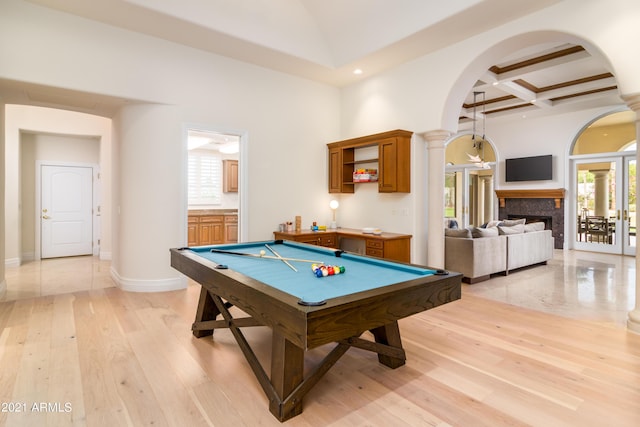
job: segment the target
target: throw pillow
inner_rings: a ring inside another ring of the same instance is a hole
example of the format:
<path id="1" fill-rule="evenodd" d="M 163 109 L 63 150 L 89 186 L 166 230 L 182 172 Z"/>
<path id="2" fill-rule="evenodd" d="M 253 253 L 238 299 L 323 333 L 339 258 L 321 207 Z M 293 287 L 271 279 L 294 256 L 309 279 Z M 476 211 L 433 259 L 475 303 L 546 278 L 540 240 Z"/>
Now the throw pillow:
<path id="1" fill-rule="evenodd" d="M 499 235 L 499 233 L 498 228 L 494 227 L 490 228 L 482 228 L 476 227 L 471 232 L 473 237 L 475 238 L 494 237 Z"/>
<path id="2" fill-rule="evenodd" d="M 497 227 L 499 231 L 499 234 L 504 235 L 520 234 L 524 233 L 525 229 L 525 225 L 523 224 L 515 224 L 517 225 L 507 226 L 501 225 Z"/>
<path id="3" fill-rule="evenodd" d="M 471 238 L 472 236 L 471 231 L 468 229 L 455 229 L 445 228 L 445 235 L 446 237 L 467 238 Z"/>
<path id="4" fill-rule="evenodd" d="M 545 224 L 542 222 L 536 222 L 532 223 L 529 223 L 525 224 L 525 230 L 523 231 L 528 232 L 541 231 L 545 229 Z"/>
<path id="5" fill-rule="evenodd" d="M 521 224 L 524 225 L 526 221 L 525 217 L 521 219 L 503 220 L 501 224 L 500 225 L 506 226 L 508 227 Z"/>

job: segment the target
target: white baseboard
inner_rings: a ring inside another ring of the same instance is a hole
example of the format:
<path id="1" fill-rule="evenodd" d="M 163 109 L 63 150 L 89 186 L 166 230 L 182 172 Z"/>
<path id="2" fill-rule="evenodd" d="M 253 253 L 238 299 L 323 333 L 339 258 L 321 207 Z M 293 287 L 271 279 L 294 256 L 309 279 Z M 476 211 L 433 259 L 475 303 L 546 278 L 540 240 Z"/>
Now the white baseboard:
<path id="1" fill-rule="evenodd" d="M 110 270 L 112 279 L 116 282 L 117 287 L 125 291 L 136 292 L 160 292 L 184 289 L 187 287 L 187 280 L 185 276 L 168 279 L 148 280 L 132 279 L 122 278 L 112 267 Z"/>
<path id="2" fill-rule="evenodd" d="M 19 267 L 21 264 L 21 259 L 19 258 L 12 258 L 10 259 L 5 259 L 5 267 Z"/>

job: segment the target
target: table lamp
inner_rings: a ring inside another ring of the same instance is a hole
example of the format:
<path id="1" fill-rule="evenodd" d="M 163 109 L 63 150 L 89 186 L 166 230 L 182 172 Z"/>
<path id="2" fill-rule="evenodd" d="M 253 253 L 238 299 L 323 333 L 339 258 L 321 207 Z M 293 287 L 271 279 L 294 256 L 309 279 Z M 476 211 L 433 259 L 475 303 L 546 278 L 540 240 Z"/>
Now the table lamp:
<path id="1" fill-rule="evenodd" d="M 332 229 L 336 229 L 337 228 L 336 219 L 336 211 L 339 206 L 339 204 L 337 200 L 331 200 L 329 205 L 333 212 L 333 219 L 330 225 L 331 230 Z"/>

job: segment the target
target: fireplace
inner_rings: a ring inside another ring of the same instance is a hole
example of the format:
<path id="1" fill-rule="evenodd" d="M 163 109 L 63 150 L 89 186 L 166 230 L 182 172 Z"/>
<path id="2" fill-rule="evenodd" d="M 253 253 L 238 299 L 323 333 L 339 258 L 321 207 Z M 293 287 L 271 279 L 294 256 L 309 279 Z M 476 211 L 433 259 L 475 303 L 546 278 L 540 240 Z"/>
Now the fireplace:
<path id="1" fill-rule="evenodd" d="M 499 218 L 511 219 L 516 218 L 526 218 L 528 222 L 539 222 L 541 221 L 545 223 L 545 229 L 551 229 L 554 240 L 554 248 L 559 249 L 563 249 L 564 237 L 564 189 L 553 189 L 551 190 L 496 190 L 496 194 L 499 200 Z"/>

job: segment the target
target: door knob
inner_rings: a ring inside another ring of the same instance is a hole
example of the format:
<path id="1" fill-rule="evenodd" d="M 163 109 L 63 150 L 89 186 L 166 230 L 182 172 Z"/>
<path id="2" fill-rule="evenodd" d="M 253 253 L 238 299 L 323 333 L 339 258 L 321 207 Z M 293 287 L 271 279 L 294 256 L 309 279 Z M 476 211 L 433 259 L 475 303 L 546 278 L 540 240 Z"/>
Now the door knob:
<path id="1" fill-rule="evenodd" d="M 46 215 L 43 215 L 42 218 L 45 219 L 50 219 L 50 217 Z"/>

